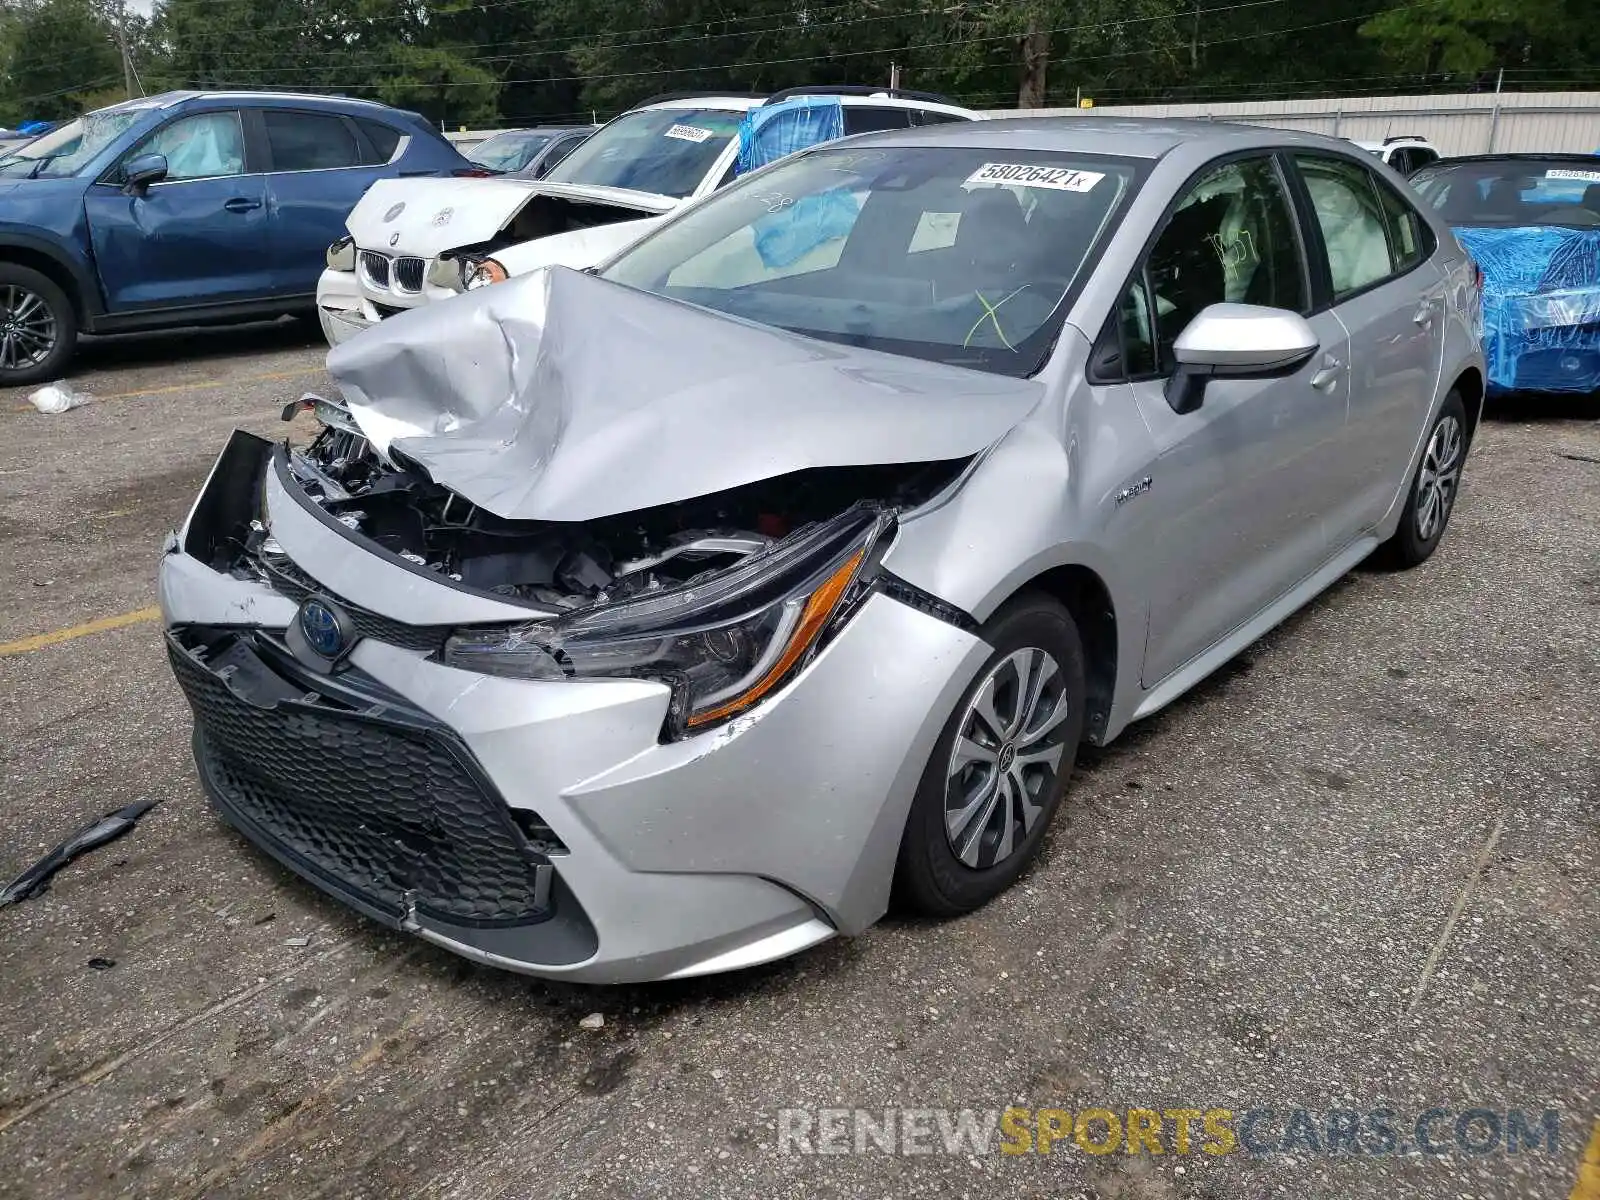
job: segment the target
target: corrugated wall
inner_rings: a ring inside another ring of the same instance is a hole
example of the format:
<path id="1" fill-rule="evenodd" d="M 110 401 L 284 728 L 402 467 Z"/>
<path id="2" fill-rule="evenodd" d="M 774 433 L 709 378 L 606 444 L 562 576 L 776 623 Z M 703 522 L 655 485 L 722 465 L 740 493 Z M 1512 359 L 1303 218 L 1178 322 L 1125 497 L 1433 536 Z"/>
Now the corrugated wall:
<path id="1" fill-rule="evenodd" d="M 1359 97 L 1301 100 L 991 111 L 988 116 L 1103 115 L 1212 119 L 1310 131 L 1359 140 L 1378 140 L 1403 133 L 1424 135 L 1446 155 L 1506 152 L 1600 152 L 1600 91 Z"/>

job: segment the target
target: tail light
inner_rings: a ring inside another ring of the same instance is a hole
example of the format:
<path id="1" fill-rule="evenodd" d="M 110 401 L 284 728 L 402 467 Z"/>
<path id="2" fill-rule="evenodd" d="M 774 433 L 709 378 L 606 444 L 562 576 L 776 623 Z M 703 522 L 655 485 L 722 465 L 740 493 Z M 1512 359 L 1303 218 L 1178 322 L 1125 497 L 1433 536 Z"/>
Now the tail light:
<path id="1" fill-rule="evenodd" d="M 1473 272 L 1473 280 L 1474 288 L 1481 294 L 1485 283 L 1485 277 L 1481 267 L 1475 260 L 1471 260 Z"/>
<path id="2" fill-rule="evenodd" d="M 451 176 L 466 178 L 488 178 L 500 173 L 480 167 L 470 167 L 468 168 L 456 168 L 451 171 Z"/>

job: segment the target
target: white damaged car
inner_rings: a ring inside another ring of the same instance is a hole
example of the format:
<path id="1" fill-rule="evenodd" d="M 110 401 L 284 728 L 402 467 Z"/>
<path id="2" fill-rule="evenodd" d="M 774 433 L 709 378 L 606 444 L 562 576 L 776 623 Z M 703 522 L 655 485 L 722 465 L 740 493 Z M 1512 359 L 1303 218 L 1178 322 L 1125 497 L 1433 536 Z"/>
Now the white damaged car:
<path id="1" fill-rule="evenodd" d="M 348 236 L 330 246 L 317 290 L 317 309 L 328 342 L 337 345 L 393 314 L 550 265 L 586 270 L 639 240 L 682 205 L 711 194 L 742 173 L 799 148 L 859 133 L 980 119 L 982 115 L 924 93 L 836 87 L 791 89 L 763 98 L 705 94 L 664 97 L 645 102 L 608 123 L 542 179 L 400 179 L 380 181 L 369 189 L 347 219 Z"/>

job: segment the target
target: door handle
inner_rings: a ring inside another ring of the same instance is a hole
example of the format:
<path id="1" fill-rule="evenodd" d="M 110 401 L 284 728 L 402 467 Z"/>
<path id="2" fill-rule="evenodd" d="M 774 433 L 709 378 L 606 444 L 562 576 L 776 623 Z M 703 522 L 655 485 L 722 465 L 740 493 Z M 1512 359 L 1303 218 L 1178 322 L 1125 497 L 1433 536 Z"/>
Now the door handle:
<path id="1" fill-rule="evenodd" d="M 241 213 L 261 208 L 263 203 L 257 199 L 241 197 L 235 197 L 226 201 L 223 207 L 229 212 Z"/>
<path id="2" fill-rule="evenodd" d="M 1310 384 L 1313 388 L 1324 391 L 1331 390 L 1345 369 L 1345 364 L 1333 355 L 1329 354 L 1324 356 L 1322 367 L 1313 374 L 1310 380 Z"/>

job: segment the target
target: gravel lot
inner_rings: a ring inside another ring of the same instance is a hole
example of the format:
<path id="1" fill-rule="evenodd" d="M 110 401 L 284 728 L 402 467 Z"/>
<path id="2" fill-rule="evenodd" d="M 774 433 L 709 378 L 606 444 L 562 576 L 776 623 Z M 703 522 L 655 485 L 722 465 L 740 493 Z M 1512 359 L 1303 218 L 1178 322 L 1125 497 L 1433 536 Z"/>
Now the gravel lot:
<path id="1" fill-rule="evenodd" d="M 188 716 L 149 619 L 20 651 L 22 639 L 149 608 L 161 535 L 181 518 L 231 426 L 278 433 L 281 404 L 324 382 L 315 331 L 290 324 L 91 345 L 75 382 L 99 397 L 89 408 L 44 418 L 12 391 L 0 403 L 0 883 L 89 818 L 144 797 L 165 799 L 132 835 L 68 867 L 44 897 L 0 911 L 0 1197 L 1023 1196 L 1141 1200 L 1303 1197 L 1568 1197 L 1600 1105 L 1600 636 L 1600 415 L 1593 404 L 1531 403 L 1487 422 L 1471 455 L 1461 505 L 1439 556 L 1410 575 L 1357 572 L 1201 689 L 1085 762 L 1042 862 L 1013 893 L 968 919 L 941 925 L 897 921 L 770 968 L 695 983 L 605 990 L 555 986 L 474 967 L 352 916 L 250 849 L 205 809 L 188 759 Z M 1050 1154 L 798 1154 L 779 1150 L 780 1108 L 1034 1109 L 1274 1109 L 1278 1138 L 1288 1110 L 1394 1109 L 1401 1127 L 1433 1107 L 1448 1153 L 1241 1152 L 1089 1155 L 1066 1140 Z M 1471 1108 L 1559 1112 L 1557 1148 L 1472 1154 L 1453 1142 L 1454 1113 Z"/>

